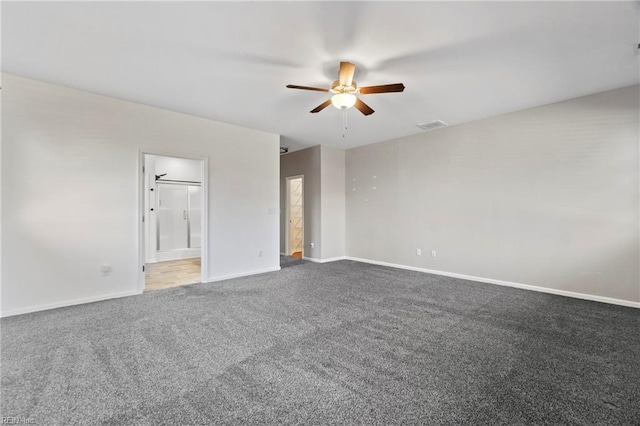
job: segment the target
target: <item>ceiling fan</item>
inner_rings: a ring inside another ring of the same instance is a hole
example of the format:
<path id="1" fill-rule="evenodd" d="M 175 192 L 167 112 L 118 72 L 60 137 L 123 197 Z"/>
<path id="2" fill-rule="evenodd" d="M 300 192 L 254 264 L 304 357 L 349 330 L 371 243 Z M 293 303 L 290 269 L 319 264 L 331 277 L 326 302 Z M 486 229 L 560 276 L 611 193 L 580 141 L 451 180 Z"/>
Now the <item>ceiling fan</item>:
<path id="1" fill-rule="evenodd" d="M 345 110 L 354 106 L 363 114 L 367 116 L 374 113 L 374 110 L 358 98 L 355 94 L 371 94 L 397 92 L 404 92 L 405 86 L 401 83 L 362 87 L 358 87 L 353 78 L 355 70 L 355 64 L 348 62 L 340 62 L 339 79 L 333 82 L 330 89 L 312 87 L 295 85 L 286 85 L 287 88 L 307 90 L 333 93 L 332 97 L 309 112 L 313 113 L 317 113 L 324 109 L 331 104 L 340 109 Z"/>

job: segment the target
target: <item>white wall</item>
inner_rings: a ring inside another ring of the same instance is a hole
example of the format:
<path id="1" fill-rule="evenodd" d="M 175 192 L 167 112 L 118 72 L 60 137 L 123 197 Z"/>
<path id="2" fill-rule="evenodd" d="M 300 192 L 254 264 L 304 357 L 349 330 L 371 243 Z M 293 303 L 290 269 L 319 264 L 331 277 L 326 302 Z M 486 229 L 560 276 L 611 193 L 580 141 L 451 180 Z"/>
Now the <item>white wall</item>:
<path id="1" fill-rule="evenodd" d="M 347 256 L 375 261 L 541 287 L 547 289 L 634 302 L 640 301 L 639 251 L 639 129 L 639 87 L 634 86 L 533 109 L 349 150 L 346 154 L 346 246 Z M 430 250 L 437 250 L 437 258 L 430 257 Z M 422 249 L 422 256 L 416 256 L 416 248 Z"/>
<path id="2" fill-rule="evenodd" d="M 322 242 L 321 255 L 322 260 L 345 257 L 345 153 L 343 149 L 321 145 L 321 238 Z"/>
<path id="3" fill-rule="evenodd" d="M 0 188 L 2 188 L 2 176 L 4 175 L 2 165 L 2 137 L 1 139 L 2 131 L 2 95 L 2 90 L 0 90 Z M 2 225 L 1 227 L 3 214 L 1 191 L 0 193 L 0 260 L 2 259 Z M 2 269 L 2 262 L 0 261 L 0 308 L 2 305 Z"/>
<path id="4" fill-rule="evenodd" d="M 172 180 L 196 182 L 202 182 L 202 166 L 200 160 L 150 155 L 150 164 L 152 164 L 154 175 L 167 174 L 160 178 L 163 180 Z M 155 176 L 151 177 L 155 180 Z"/>
<path id="5" fill-rule="evenodd" d="M 2 80 L 2 208 L 2 315 L 137 293 L 140 274 L 139 253 L 140 151 L 168 155 L 209 158 L 209 252 L 207 260 L 211 280 L 279 268 L 278 243 L 278 215 L 279 136 L 150 107 L 5 74 Z M 99 267 L 104 264 L 113 268 L 109 277 L 101 277 Z M 258 257 L 258 250 L 263 250 L 263 257 Z"/>

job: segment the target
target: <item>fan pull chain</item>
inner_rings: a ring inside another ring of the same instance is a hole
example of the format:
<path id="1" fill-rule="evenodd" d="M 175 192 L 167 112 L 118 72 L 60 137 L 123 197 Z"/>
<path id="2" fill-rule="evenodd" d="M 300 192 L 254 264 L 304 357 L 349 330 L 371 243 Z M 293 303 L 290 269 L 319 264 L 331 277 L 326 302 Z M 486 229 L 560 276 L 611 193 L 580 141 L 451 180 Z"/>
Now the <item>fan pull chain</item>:
<path id="1" fill-rule="evenodd" d="M 347 113 L 347 108 L 343 109 L 343 130 L 342 137 L 345 138 L 346 132 L 348 128 Z"/>

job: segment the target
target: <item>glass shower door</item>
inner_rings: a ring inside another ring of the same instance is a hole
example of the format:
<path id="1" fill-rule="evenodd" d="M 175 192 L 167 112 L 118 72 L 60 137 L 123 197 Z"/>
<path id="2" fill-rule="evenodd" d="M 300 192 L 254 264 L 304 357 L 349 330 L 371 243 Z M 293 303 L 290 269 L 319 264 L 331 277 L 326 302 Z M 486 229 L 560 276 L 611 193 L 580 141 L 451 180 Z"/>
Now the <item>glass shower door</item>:
<path id="1" fill-rule="evenodd" d="M 202 193 L 201 186 L 188 186 L 189 194 L 189 248 L 201 248 L 202 232 L 201 226 L 202 220 Z"/>
<path id="2" fill-rule="evenodd" d="M 188 248 L 188 198 L 189 194 L 187 185 L 165 183 L 157 183 L 158 199 L 157 231 L 158 239 L 158 251 L 165 251 Z"/>

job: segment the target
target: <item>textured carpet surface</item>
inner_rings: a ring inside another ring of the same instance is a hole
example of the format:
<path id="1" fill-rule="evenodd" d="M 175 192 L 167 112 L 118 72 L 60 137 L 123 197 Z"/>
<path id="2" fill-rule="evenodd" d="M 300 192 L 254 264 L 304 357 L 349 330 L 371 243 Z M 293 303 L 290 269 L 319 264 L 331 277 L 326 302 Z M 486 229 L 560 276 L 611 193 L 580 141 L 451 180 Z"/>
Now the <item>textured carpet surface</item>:
<path id="1" fill-rule="evenodd" d="M 272 273 L 209 284 L 200 284 L 151 292 L 137 296 L 1 319 L 1 416 L 19 416 L 43 425 L 104 424 L 297 424 L 638 424 L 640 420 L 640 310 L 346 261 L 324 264 L 304 263 Z"/>
<path id="2" fill-rule="evenodd" d="M 280 255 L 280 267 L 283 268 L 299 265 L 307 262 L 308 261 L 302 259 L 291 256 L 288 256 Z"/>

